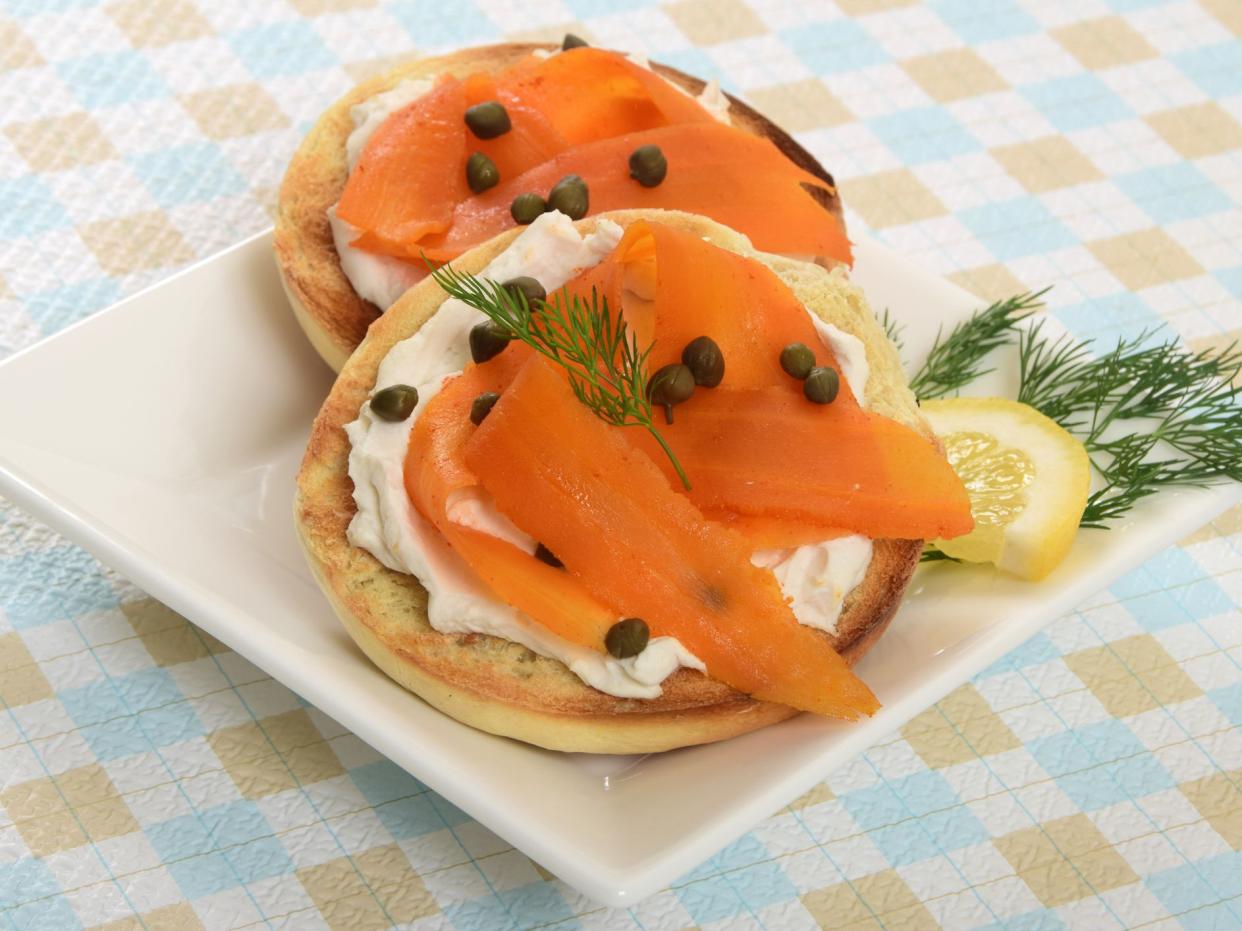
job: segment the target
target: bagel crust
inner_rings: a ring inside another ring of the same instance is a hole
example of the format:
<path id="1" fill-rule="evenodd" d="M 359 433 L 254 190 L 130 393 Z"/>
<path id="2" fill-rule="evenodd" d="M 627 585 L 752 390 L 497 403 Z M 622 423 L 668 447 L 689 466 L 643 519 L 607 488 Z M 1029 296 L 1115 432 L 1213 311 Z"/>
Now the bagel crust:
<path id="1" fill-rule="evenodd" d="M 409 79 L 426 79 L 445 74 L 461 77 L 480 72 L 495 74 L 537 50 L 556 50 L 556 45 L 537 43 L 506 43 L 465 49 L 443 56 L 415 60 L 360 84 L 326 110 L 307 135 L 289 164 L 279 192 L 273 246 L 284 289 L 297 318 L 317 352 L 337 372 L 382 311 L 356 293 L 340 265 L 326 211 L 339 200 L 348 179 L 346 142 L 354 127 L 350 108 Z M 817 188 L 812 194 L 845 226 L 833 177 L 787 133 L 741 101 L 728 96 L 732 124 L 771 141 L 792 161 L 828 184 L 828 194 Z M 660 75 L 693 94 L 701 92 L 706 82 L 655 62 L 650 66 Z"/>
<path id="2" fill-rule="evenodd" d="M 555 750 L 609 753 L 647 753 L 729 738 L 793 716 L 792 708 L 754 700 L 696 671 L 682 668 L 665 680 L 660 698 L 619 699 L 587 686 L 558 661 L 538 655 L 515 643 L 483 634 L 439 634 L 427 621 L 427 593 L 414 576 L 386 569 L 371 554 L 347 542 L 347 527 L 356 511 L 348 469 L 350 447 L 345 431 L 374 387 L 378 366 L 394 345 L 414 334 L 442 305 L 446 296 L 429 278 L 408 291 L 372 328 L 346 363 L 316 419 L 297 482 L 295 518 L 309 564 L 347 630 L 363 650 L 387 674 L 437 708 L 471 726 Z M 755 252 L 743 236 L 708 219 L 672 211 L 643 210 L 604 214 L 624 226 L 641 218 L 668 224 L 770 265 L 811 311 L 862 340 L 871 370 L 866 392 L 868 407 L 931 435 L 906 384 L 895 350 L 865 304 L 859 290 L 818 265 Z M 846 599 L 832 644 L 853 664 L 873 645 L 893 617 L 920 556 L 922 541 L 877 539 L 865 578 Z M 478 273 L 518 235 L 515 229 L 469 251 L 452 264 L 462 272 Z M 584 235 L 595 228 L 597 217 L 574 224 Z"/>

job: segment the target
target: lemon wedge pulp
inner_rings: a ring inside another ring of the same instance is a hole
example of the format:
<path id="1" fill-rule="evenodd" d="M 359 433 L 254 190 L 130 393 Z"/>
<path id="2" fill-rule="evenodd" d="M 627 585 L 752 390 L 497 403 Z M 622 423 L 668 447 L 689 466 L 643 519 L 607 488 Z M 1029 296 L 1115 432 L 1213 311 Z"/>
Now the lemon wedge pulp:
<path id="1" fill-rule="evenodd" d="M 969 562 L 988 562 L 1028 580 L 1040 580 L 1061 562 L 1074 540 L 1090 491 L 1090 461 L 1082 444 L 1058 424 L 1026 404 L 999 398 L 955 398 L 922 402 L 921 410 L 944 446 L 948 460 L 968 490 L 976 526 L 971 533 L 953 539 L 932 541 L 934 546 L 949 556 Z"/>

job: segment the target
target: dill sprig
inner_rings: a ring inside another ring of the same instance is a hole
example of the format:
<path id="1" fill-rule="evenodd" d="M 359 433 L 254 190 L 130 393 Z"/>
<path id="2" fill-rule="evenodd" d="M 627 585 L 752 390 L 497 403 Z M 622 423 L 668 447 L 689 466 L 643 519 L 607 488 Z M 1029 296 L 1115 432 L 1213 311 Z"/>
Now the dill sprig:
<path id="1" fill-rule="evenodd" d="M 939 332 L 923 366 L 911 380 L 910 388 L 919 399 L 942 397 L 956 391 L 993 369 L 982 367 L 985 358 L 995 349 L 1012 341 L 1017 324 L 1042 304 L 1041 299 L 1049 288 L 1022 294 L 995 303 L 955 326 L 946 338 Z"/>
<path id="2" fill-rule="evenodd" d="M 648 430 L 667 455 L 687 491 L 692 486 L 676 456 L 656 427 L 647 390 L 648 381 L 647 364 L 653 346 L 640 350 L 635 336 L 630 332 L 621 314 L 611 314 L 607 300 L 593 289 L 589 303 L 563 289 L 548 300 L 530 304 L 519 288 L 505 288 L 502 284 L 463 273 L 446 264 L 432 270 L 436 283 L 449 295 L 478 310 L 508 332 L 566 370 L 571 388 L 578 400 L 602 420 L 613 426 L 641 426 Z"/>
<path id="3" fill-rule="evenodd" d="M 897 319 L 893 317 L 889 308 L 885 307 L 880 316 L 879 321 L 890 341 L 896 346 L 899 351 L 904 348 L 903 339 L 903 334 L 904 328 Z"/>
<path id="4" fill-rule="evenodd" d="M 1219 351 L 1190 352 L 1175 339 L 1151 344 L 1152 330 L 1119 340 L 1111 350 L 1099 356 L 1091 355 L 1091 345 L 1064 335 L 1054 338 L 1044 336 L 1042 322 L 1018 334 L 1020 374 L 1019 400 L 1029 404 L 1080 437 L 1105 485 L 1091 495 L 1081 525 L 1097 528 L 1129 511 L 1137 502 L 1168 486 L 1200 487 L 1224 479 L 1242 480 L 1242 357 L 1236 342 Z"/>
<path id="5" fill-rule="evenodd" d="M 1119 340 L 1111 350 L 1096 357 L 1092 344 L 1067 335 L 1047 336 L 1043 321 L 1019 328 L 1047 289 L 995 303 L 957 326 L 943 341 L 939 336 L 922 370 L 910 383 L 919 399 L 938 397 L 959 389 L 992 370 L 981 366 L 993 349 L 1018 342 L 1020 384 L 1018 398 L 1054 420 L 1082 441 L 1103 485 L 1089 497 L 1080 525 L 1099 529 L 1130 511 L 1141 500 L 1167 487 L 1202 487 L 1225 479 L 1242 480 L 1242 350 L 1236 343 L 1218 351 L 1191 352 L 1174 339 L 1152 344 L 1153 330 Z"/>

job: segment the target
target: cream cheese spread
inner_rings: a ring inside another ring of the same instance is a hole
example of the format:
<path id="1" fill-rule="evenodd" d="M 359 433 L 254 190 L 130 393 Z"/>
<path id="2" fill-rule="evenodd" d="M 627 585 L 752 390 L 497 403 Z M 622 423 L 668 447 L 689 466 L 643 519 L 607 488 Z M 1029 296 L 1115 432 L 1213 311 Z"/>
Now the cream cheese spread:
<path id="1" fill-rule="evenodd" d="M 419 388 L 419 403 L 406 421 L 395 424 L 373 417 L 367 403 L 346 430 L 351 446 L 349 465 L 357 511 L 349 527 L 349 542 L 370 551 L 385 567 L 416 575 L 428 591 L 428 620 L 439 632 L 488 634 L 517 642 L 537 653 L 560 660 L 587 684 L 612 696 L 651 699 L 661 694 L 660 682 L 681 666 L 703 670 L 703 663 L 673 637 L 655 637 L 640 656 L 622 660 L 570 643 L 497 599 L 411 504 L 404 486 L 403 467 L 411 426 L 447 378 L 462 370 L 469 361 L 468 332 L 483 316 L 460 301 L 448 300 L 417 333 L 393 347 L 379 366 L 376 387 L 407 383 Z M 752 561 L 773 571 L 799 622 L 833 633 L 846 595 L 864 578 L 871 554 L 871 540 L 855 535 L 785 550 L 763 550 Z M 618 244 L 621 228 L 603 219 L 594 232 L 582 238 L 565 215 L 551 212 L 538 218 L 480 273 L 497 281 L 528 274 L 552 292 L 582 270 L 598 263 Z M 531 553 L 537 543 L 500 513 L 483 488 L 461 490 L 448 504 L 451 520 L 513 543 Z M 861 401 L 868 373 L 864 348 L 857 338 L 817 320 L 817 330 L 838 357 L 844 376 Z"/>

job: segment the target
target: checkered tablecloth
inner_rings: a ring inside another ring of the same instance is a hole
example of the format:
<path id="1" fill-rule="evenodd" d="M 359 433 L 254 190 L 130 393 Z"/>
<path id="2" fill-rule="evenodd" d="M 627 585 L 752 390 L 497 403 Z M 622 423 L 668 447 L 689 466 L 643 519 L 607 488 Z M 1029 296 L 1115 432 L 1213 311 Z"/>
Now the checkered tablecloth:
<path id="1" fill-rule="evenodd" d="M 0 503 L 0 924 L 10 929 L 371 928 L 467 929 L 892 928 L 1242 928 L 1242 513 L 1234 511 L 1122 579 L 668 889 L 628 911 L 594 906 L 254 667 L 20 512 Z M 504 37 L 558 37 L 566 29 L 716 78 L 793 131 L 839 178 L 851 221 L 987 299 L 1053 283 L 1053 311 L 1076 335 L 1110 337 L 1164 323 L 1194 347 L 1222 346 L 1242 332 L 1242 0 L 823 0 L 690 0 L 622 6 L 598 0 L 287 0 L 0 0 L 0 356 L 6 355 L 266 226 L 284 163 L 319 111 L 354 82 L 404 56 Z"/>

